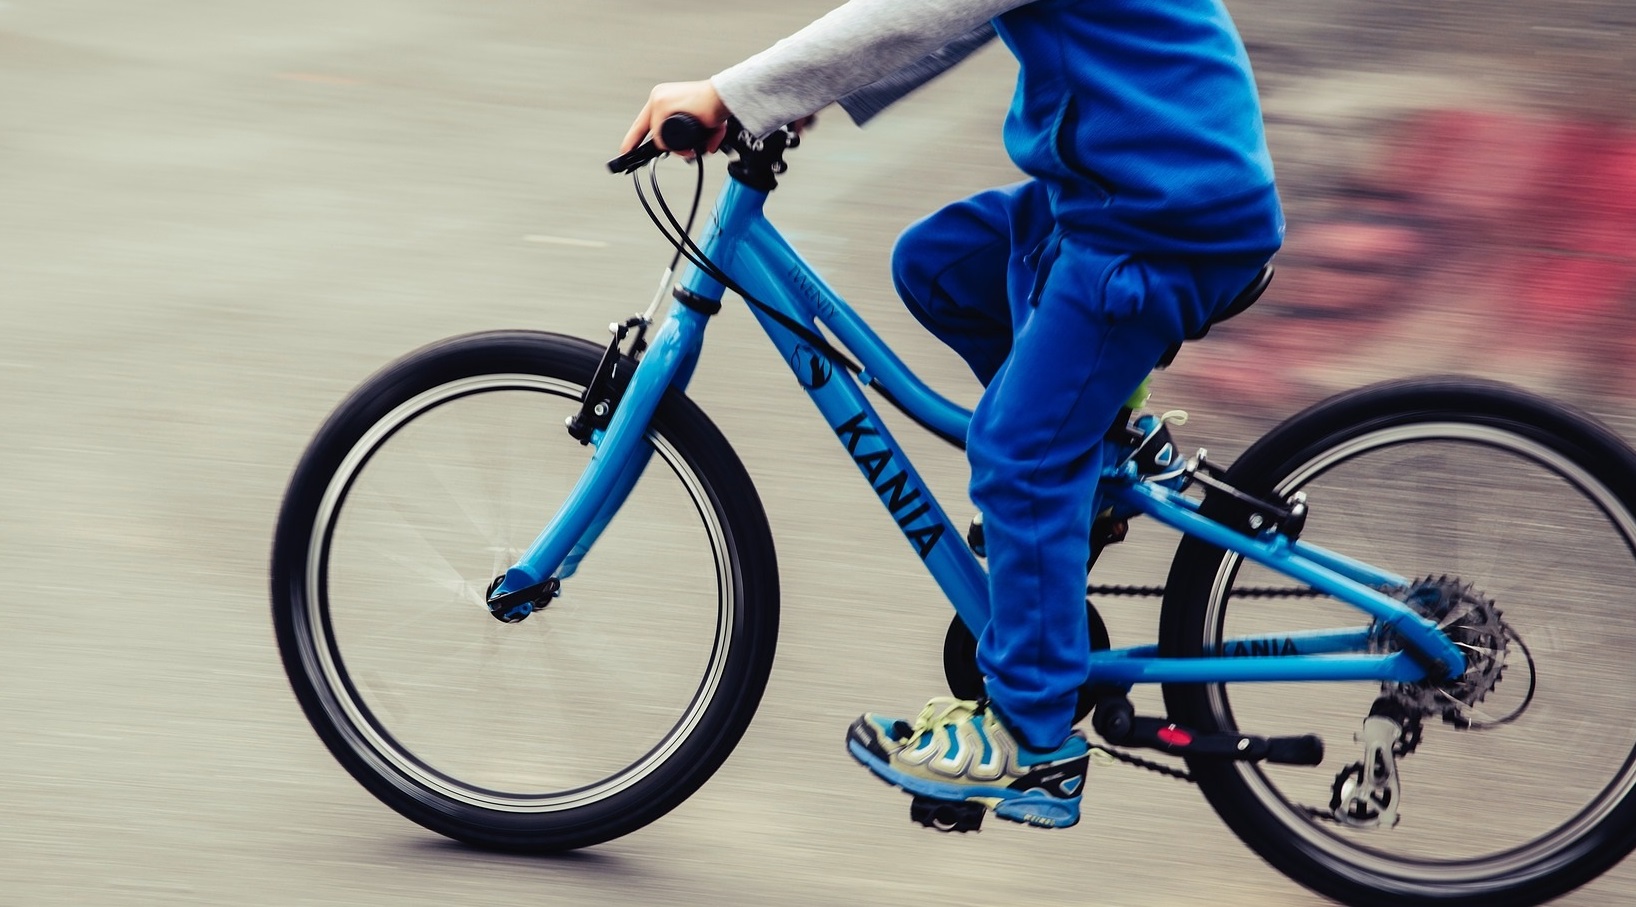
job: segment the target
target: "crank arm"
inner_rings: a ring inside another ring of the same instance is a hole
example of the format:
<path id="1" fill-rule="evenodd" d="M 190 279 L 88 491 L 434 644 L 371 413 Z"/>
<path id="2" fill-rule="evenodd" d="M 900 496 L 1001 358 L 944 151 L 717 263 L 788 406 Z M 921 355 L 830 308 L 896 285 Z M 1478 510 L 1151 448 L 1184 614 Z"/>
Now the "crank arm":
<path id="1" fill-rule="evenodd" d="M 1097 704 L 1093 718 L 1093 728 L 1111 743 L 1120 746 L 1148 748 L 1193 759 L 1201 759 L 1298 765 L 1317 765 L 1323 761 L 1324 747 L 1322 740 L 1315 735 L 1280 737 L 1264 737 L 1232 733 L 1203 733 L 1182 726 L 1168 720 L 1134 715 L 1128 699 L 1119 695 L 1102 699 Z"/>

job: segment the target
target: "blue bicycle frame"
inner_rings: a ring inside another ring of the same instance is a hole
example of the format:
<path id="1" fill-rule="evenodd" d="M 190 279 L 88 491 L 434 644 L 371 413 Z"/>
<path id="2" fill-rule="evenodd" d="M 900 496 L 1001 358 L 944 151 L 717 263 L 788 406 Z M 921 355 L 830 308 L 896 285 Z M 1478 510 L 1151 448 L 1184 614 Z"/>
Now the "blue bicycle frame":
<path id="1" fill-rule="evenodd" d="M 892 398 L 914 419 L 943 438 L 964 439 L 971 414 L 926 386 L 788 244 L 763 214 L 767 193 L 733 179 L 723 188 L 702 247 L 704 256 L 751 295 L 782 316 L 815 331 L 822 323 L 864 366 L 856 379 L 766 312 L 752 306 L 753 313 L 910 544 L 972 632 L 979 636 L 990 614 L 987 574 L 866 398 L 863 387 L 872 384 Z M 1216 657 L 1160 658 L 1154 645 L 1093 652 L 1093 678 L 1124 687 L 1143 682 L 1209 683 L 1263 681 L 1423 680 L 1429 664 L 1454 677 L 1465 671 L 1465 657 L 1440 629 L 1389 594 L 1409 588 L 1408 580 L 1269 530 L 1258 536 L 1244 535 L 1201 514 L 1199 502 L 1141 475 L 1119 455 L 1106 467 L 1099 490 L 1104 502 L 1153 519 L 1270 568 L 1355 607 L 1374 618 L 1374 625 L 1278 635 L 1275 654 L 1229 657 L 1228 651 L 1267 651 L 1267 638 L 1225 641 Z M 696 267 L 684 273 L 678 298 L 657 330 L 606 429 L 592 434 L 595 452 L 580 479 L 552 520 L 493 593 L 497 597 L 568 579 L 634 485 L 648 459 L 647 426 L 664 393 L 685 390 L 701 351 L 705 327 L 727 288 Z M 1369 651 L 1381 629 L 1404 647 L 1387 655 Z"/>

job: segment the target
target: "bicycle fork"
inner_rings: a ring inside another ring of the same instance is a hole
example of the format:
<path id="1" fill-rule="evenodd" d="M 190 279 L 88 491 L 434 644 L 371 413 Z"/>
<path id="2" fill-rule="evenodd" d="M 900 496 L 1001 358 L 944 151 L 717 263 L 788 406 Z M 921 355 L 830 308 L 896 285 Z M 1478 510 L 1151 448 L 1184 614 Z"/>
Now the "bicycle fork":
<path id="1" fill-rule="evenodd" d="M 562 580 L 570 576 L 624 502 L 651 458 L 652 446 L 645 443 L 649 425 L 667 389 L 686 387 L 698 360 L 708 315 L 677 303 L 646 345 L 646 319 L 642 316 L 611 325 L 615 335 L 587 391 L 580 414 L 570 419 L 568 429 L 576 438 L 596 448 L 581 475 L 561 506 L 520 559 L 492 582 L 486 602 L 491 615 L 505 623 L 523 620 L 558 594 Z M 627 382 L 617 373 L 622 364 L 620 345 L 631 328 L 638 331 L 630 352 L 642 356 Z"/>

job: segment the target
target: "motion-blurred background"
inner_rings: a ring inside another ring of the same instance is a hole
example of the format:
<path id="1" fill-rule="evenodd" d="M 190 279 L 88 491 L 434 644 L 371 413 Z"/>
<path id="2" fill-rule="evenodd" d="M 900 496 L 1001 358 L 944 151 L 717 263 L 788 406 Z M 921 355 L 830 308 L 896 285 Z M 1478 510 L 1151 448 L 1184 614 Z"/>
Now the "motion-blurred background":
<path id="1" fill-rule="evenodd" d="M 829 0 L 711 3 L 400 0 L 0 0 L 0 904 L 771 903 L 1320 904 L 1260 864 L 1182 784 L 1122 767 L 1099 771 L 1088 823 L 1058 836 L 1007 828 L 947 838 L 909 827 L 904 805 L 841 755 L 841 727 L 863 708 L 913 707 L 942 685 L 937 656 L 948 611 L 742 311 L 726 309 L 693 392 L 746 459 L 774 523 L 785 587 L 785 625 L 772 686 L 747 740 L 713 783 L 656 826 L 587 853 L 545 861 L 481 854 L 439 840 L 374 803 L 322 750 L 284 685 L 266 616 L 266 555 L 282 486 L 307 439 L 346 391 L 396 355 L 451 333 L 497 327 L 535 327 L 600 338 L 607 322 L 645 306 L 666 251 L 623 184 L 601 169 L 654 81 L 708 76 L 822 14 Z M 1155 404 L 1196 411 L 1183 439 L 1229 458 L 1262 428 L 1329 393 L 1387 376 L 1452 371 L 1495 376 L 1578 403 L 1633 437 L 1636 383 L 1636 6 L 1616 0 L 1241 1 L 1231 4 L 1257 67 L 1291 227 L 1278 278 L 1262 304 L 1185 353 L 1159 384 Z M 799 152 L 769 211 L 798 247 L 929 379 L 969 402 L 978 389 L 956 360 L 923 334 L 892 297 L 885 267 L 895 233 L 939 203 L 1016 178 L 998 143 L 1014 67 L 996 46 L 861 131 L 830 111 Z M 1119 553 L 1110 580 L 1159 582 L 1173 540 L 1154 530 Z M 964 505 L 960 455 L 925 440 L 910 449 L 951 510 Z M 1626 865 L 1565 903 L 1616 906 L 1636 898 L 1636 870 Z M 1152 602 L 1109 606 L 1116 642 L 1134 643 L 1153 630 Z"/>

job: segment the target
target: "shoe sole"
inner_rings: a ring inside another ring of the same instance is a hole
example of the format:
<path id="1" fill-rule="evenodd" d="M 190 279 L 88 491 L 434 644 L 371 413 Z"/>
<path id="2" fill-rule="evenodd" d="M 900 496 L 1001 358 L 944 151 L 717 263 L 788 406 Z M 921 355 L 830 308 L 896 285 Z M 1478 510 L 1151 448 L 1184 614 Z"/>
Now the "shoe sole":
<path id="1" fill-rule="evenodd" d="M 849 735 L 847 746 L 850 755 L 884 783 L 918 797 L 954 803 L 976 803 L 993 812 L 998 818 L 1033 827 L 1058 829 L 1076 826 L 1080 817 L 1080 798 L 1066 800 L 1036 791 L 1022 792 L 1001 788 L 942 783 L 905 774 L 882 762 Z"/>

